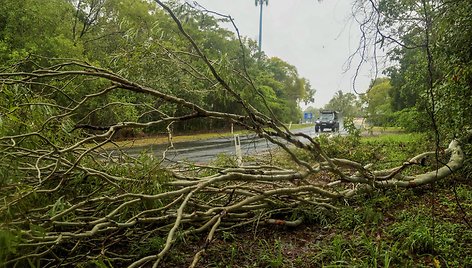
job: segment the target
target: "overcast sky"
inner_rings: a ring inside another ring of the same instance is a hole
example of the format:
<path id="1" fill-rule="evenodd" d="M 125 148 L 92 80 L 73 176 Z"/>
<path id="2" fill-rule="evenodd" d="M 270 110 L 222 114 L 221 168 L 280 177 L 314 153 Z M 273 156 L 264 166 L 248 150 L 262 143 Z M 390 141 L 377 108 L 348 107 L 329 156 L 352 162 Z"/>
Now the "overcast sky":
<path id="1" fill-rule="evenodd" d="M 354 70 L 358 62 L 357 60 L 346 73 L 347 60 L 357 47 L 360 35 L 357 24 L 351 18 L 351 8 L 353 0 L 325 0 L 321 2 L 314 0 L 269 0 L 269 5 L 263 7 L 263 25 L 262 48 L 269 57 L 276 56 L 297 67 L 300 75 L 310 80 L 311 85 L 316 89 L 315 102 L 312 106 L 321 107 L 329 101 L 336 91 L 352 92 L 352 80 L 354 76 Z M 259 24 L 259 7 L 255 7 L 255 0 L 197 0 L 198 3 L 208 9 L 229 15 L 233 17 L 242 35 L 258 40 Z M 357 80 L 355 89 L 359 92 L 364 92 L 367 88 L 370 81 L 374 76 L 369 65 L 365 66 Z"/>

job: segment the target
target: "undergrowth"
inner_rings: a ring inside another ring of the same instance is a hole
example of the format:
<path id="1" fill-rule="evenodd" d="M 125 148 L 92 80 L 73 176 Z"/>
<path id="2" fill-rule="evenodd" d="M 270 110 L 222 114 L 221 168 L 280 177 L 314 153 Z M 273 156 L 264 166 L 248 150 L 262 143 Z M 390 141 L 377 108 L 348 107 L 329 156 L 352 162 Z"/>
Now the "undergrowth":
<path id="1" fill-rule="evenodd" d="M 344 202 L 336 213 L 309 207 L 305 207 L 294 210 L 288 218 L 304 217 L 304 225 L 295 228 L 275 226 L 253 226 L 227 231 L 217 237 L 208 249 L 201 267 L 472 267 L 472 231 L 468 224 L 472 219 L 472 183 L 467 174 L 456 174 L 451 178 L 435 184 L 413 189 L 395 189 L 375 191 Z M 403 162 L 418 153 L 430 150 L 434 145 L 428 143 L 425 136 L 418 134 L 398 134 L 375 137 L 321 137 L 320 141 L 328 150 L 330 156 L 348 158 L 358 161 L 364 164 L 373 163 L 379 167 L 390 167 Z M 173 258 L 167 262 L 166 267 L 178 267 L 184 264 L 190 256 L 183 254 L 182 248 L 175 248 Z M 195 243 L 187 243 L 183 248 L 190 247 L 192 252 L 199 248 L 200 238 L 195 237 L 189 239 Z M 306 161 L 314 158 L 309 155 L 300 155 Z M 283 161 L 284 156 L 277 156 L 279 161 Z"/>
<path id="2" fill-rule="evenodd" d="M 449 182 L 435 186 L 437 190 L 433 196 L 429 191 L 415 190 L 405 190 L 398 192 L 380 192 L 373 195 L 361 197 L 340 209 L 335 215 L 324 215 L 330 220 L 312 221 L 296 228 L 254 226 L 244 229 L 237 229 L 219 236 L 209 249 L 206 258 L 200 267 L 472 267 L 472 231 L 465 223 L 452 195 Z M 471 194 L 472 184 L 460 185 L 460 202 L 464 205 L 470 207 L 472 203 Z M 180 266 L 178 262 L 170 262 L 168 267 Z M 434 208 L 430 203 L 435 203 Z"/>
<path id="3" fill-rule="evenodd" d="M 307 205 L 275 214 L 270 217 L 288 220 L 303 219 L 303 225 L 295 227 L 273 226 L 254 224 L 217 233 L 214 240 L 208 244 L 203 235 L 187 236 L 178 236 L 178 242 L 160 267 L 187 267 L 196 251 L 206 248 L 206 253 L 198 267 L 430 267 L 472 267 L 472 230 L 469 225 L 472 220 L 472 183 L 467 169 L 445 180 L 434 184 L 412 189 L 380 189 L 338 203 L 339 210 L 335 211 Z M 377 168 L 386 168 L 398 165 L 419 153 L 430 150 L 435 146 L 428 143 L 426 137 L 420 134 L 398 134 L 375 137 L 333 137 L 323 136 L 319 138 L 330 157 L 348 158 L 364 164 L 372 163 Z M 164 170 L 160 170 L 152 158 L 142 155 L 132 163 L 107 166 L 114 175 L 126 175 L 133 168 L 132 178 L 139 178 L 143 183 L 124 182 L 119 186 L 155 194 L 167 191 L 163 184 L 170 176 Z M 46 207 L 45 213 L 54 215 L 70 206 L 61 196 L 67 193 L 79 197 L 93 195 L 103 187 L 101 181 L 95 177 L 78 174 L 76 178 L 68 181 L 64 188 L 53 197 L 56 202 Z M 126 255 L 141 256 L 157 252 L 164 247 L 165 239 L 157 233 L 147 232 L 136 234 L 132 231 L 125 233 L 114 233 L 125 239 L 115 245 Z M 4 261 L 8 254 L 17 254 L 17 245 L 22 242 L 20 233 L 0 228 L 0 262 Z M 155 200 L 128 207 L 129 213 L 163 206 Z M 93 267 L 111 267 L 120 265 L 104 258 L 83 261 Z M 234 158 L 221 156 L 213 164 L 219 166 L 234 166 Z M 33 194 L 24 200 L 26 208 L 32 203 L 48 203 Z M 280 164 L 289 162 L 286 155 L 274 154 L 273 159 Z M 316 160 L 315 156 L 299 151 L 299 157 L 306 161 Z M 45 232 L 40 226 L 30 226 L 31 231 L 38 236 Z M 2 215 L 3 222 L 11 221 L 8 212 Z M 431 161 L 418 169 L 431 169 Z M 32 267 L 41 265 L 23 262 Z M 102 207 L 96 207 L 98 214 Z M 73 244 L 64 248 L 74 248 Z M 118 189 L 107 189 L 112 192 Z"/>

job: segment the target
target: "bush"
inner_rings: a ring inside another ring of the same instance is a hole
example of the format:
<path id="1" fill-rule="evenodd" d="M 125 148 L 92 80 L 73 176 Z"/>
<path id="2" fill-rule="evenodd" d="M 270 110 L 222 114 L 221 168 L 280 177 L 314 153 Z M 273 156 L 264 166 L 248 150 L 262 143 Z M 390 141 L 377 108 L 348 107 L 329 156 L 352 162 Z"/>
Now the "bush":
<path id="1" fill-rule="evenodd" d="M 397 126 L 404 128 L 407 132 L 424 132 L 430 129 L 430 119 L 425 113 L 421 113 L 416 107 L 409 107 L 394 113 L 395 121 Z"/>

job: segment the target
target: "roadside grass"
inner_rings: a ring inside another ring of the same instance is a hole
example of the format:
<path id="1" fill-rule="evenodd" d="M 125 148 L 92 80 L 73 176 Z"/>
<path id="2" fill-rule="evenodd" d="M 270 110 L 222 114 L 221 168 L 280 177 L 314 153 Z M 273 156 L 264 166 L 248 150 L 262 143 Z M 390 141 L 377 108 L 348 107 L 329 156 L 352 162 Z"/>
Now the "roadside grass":
<path id="1" fill-rule="evenodd" d="M 305 220 L 304 225 L 294 228 L 279 226 L 262 226 L 254 225 L 223 232 L 218 234 L 215 239 L 207 248 L 207 252 L 198 267 L 388 267 L 472 267 L 472 230 L 468 224 L 472 221 L 472 182 L 463 174 L 458 173 L 451 178 L 434 184 L 412 189 L 396 189 L 380 190 L 341 202 L 339 211 L 320 210 L 312 207 L 306 207 L 295 210 L 286 218 L 303 216 Z M 346 137 L 323 142 L 329 143 L 328 152 L 334 156 L 339 155 L 367 163 L 377 161 L 379 165 L 393 165 L 400 161 L 404 161 L 415 154 L 432 148 L 423 135 L 415 134 L 396 134 L 373 137 L 368 137 L 353 141 Z M 192 255 L 205 245 L 204 237 L 188 237 L 186 242 L 173 249 L 173 253 L 163 267 L 183 267 L 191 261 Z M 353 153 L 354 149 L 361 153 Z"/>
<path id="2" fill-rule="evenodd" d="M 369 127 L 365 129 L 369 132 L 383 134 L 394 133 L 404 133 L 405 131 L 403 128 L 399 127 L 384 127 L 372 126 L 374 127 Z"/>
<path id="3" fill-rule="evenodd" d="M 401 143 L 399 142 L 408 143 L 412 143 L 423 142 L 424 144 L 425 135 L 420 133 L 388 133 L 390 134 L 386 134 L 372 137 L 370 136 L 366 136 L 361 138 L 361 142 L 368 143 Z"/>
<path id="4" fill-rule="evenodd" d="M 168 134 L 161 134 L 161 135 L 138 138 L 123 140 L 113 141 L 113 143 L 108 143 L 101 147 L 105 149 L 119 147 L 124 148 L 141 147 L 160 144 L 164 144 L 169 143 Z M 239 130 L 232 133 L 228 129 L 220 132 L 213 132 L 192 134 L 172 135 L 172 142 L 176 143 L 181 142 L 194 141 L 212 139 L 219 138 L 230 137 L 234 135 L 244 135 L 252 133 L 246 130 Z M 312 126 L 315 126 L 312 124 L 292 124 L 290 128 L 292 130 L 300 129 Z M 289 127 L 288 123 L 286 126 Z"/>
<path id="5" fill-rule="evenodd" d="M 397 166 L 408 160 L 412 157 L 419 153 L 434 150 L 434 148 L 430 143 L 426 135 L 415 133 L 400 133 L 396 134 L 387 134 L 375 136 L 359 136 L 361 137 L 349 136 L 345 137 L 341 136 L 330 137 L 323 135 L 317 138 L 327 153 L 331 157 L 342 158 L 354 160 L 363 164 L 372 164 L 374 169 L 385 168 Z M 413 167 L 412 170 L 417 170 L 419 167 Z"/>
<path id="6" fill-rule="evenodd" d="M 262 227 L 253 226 L 219 234 L 207 249 L 207 253 L 198 267 L 298 267 L 302 268 L 317 267 L 472 267 L 472 232 L 461 218 L 460 211 L 456 209 L 453 200 L 444 204 L 437 204 L 438 199 L 452 198 L 448 183 L 439 185 L 434 195 L 427 191 L 405 190 L 398 193 L 391 192 L 374 194 L 374 196 L 359 198 L 333 215 L 329 223 L 308 223 L 296 228 L 282 227 Z M 191 260 L 191 252 L 196 252 L 203 243 L 189 249 L 188 246 L 202 239 L 194 237 L 187 241 L 187 247 L 175 249 L 173 256 L 163 267 L 182 267 Z M 472 192 L 472 185 L 461 185 L 462 189 Z M 472 200 L 460 200 L 465 204 L 471 204 Z"/>

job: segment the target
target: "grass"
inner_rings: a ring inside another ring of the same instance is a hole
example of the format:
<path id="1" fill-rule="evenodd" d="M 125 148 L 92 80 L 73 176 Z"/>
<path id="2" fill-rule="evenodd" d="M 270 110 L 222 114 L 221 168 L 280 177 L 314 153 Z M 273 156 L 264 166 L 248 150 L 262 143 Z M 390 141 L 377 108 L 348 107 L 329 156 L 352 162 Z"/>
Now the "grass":
<path id="1" fill-rule="evenodd" d="M 256 232 L 252 228 L 235 230 L 230 234 L 220 234 L 208 249 L 208 253 L 203 260 L 200 267 L 360 267 L 471 267 L 472 263 L 472 231 L 459 216 L 459 211 L 455 209 L 447 210 L 454 207 L 454 202 L 438 205 L 435 201 L 452 195 L 448 184 L 442 184 L 437 188 L 434 196 L 427 191 L 417 190 L 406 190 L 398 192 L 380 192 L 368 198 L 360 197 L 350 205 L 342 208 L 329 223 L 310 223 L 297 228 L 277 227 L 259 227 Z M 165 267 L 181 267 L 184 263 L 169 262 Z M 462 188 L 472 193 L 472 185 L 466 183 Z M 182 254 L 183 249 L 175 249 L 175 254 Z M 188 249 L 184 252 L 193 252 Z M 181 256 L 181 260 L 187 259 Z"/>
<path id="2" fill-rule="evenodd" d="M 390 133 L 401 133 L 405 131 L 403 128 L 399 127 L 384 127 L 372 126 L 374 127 L 369 127 L 368 130 L 369 131 L 376 133 L 383 133 L 381 134 Z"/>
<path id="3" fill-rule="evenodd" d="M 426 138 L 424 134 L 418 133 L 387 133 L 389 134 L 385 134 L 377 136 L 363 136 L 360 141 L 366 144 L 371 143 L 389 143 L 390 145 L 393 143 L 421 143 L 425 144 L 424 141 Z"/>
<path id="4" fill-rule="evenodd" d="M 334 214 L 306 208 L 293 211 L 295 217 L 302 214 L 305 219 L 312 218 L 300 227 L 292 228 L 278 226 L 253 228 L 248 227 L 219 234 L 208 248 L 207 254 L 198 267 L 386 267 L 472 267 L 472 230 L 465 221 L 472 221 L 472 182 L 461 174 L 457 174 L 452 178 L 435 184 L 413 189 L 401 189 L 379 190 L 372 194 L 359 196 L 342 205 L 340 210 Z M 354 149 L 360 153 L 349 155 L 355 160 L 383 162 L 385 165 L 400 161 L 428 148 L 424 135 L 402 133 L 360 138 L 357 143 L 347 140 L 330 143 L 330 153 L 348 154 Z M 190 248 L 192 239 L 197 241 L 202 238 L 194 237 L 173 251 L 182 262 L 170 260 L 165 267 L 182 267 L 196 248 Z M 457 204 L 459 202 L 466 213 L 465 215 Z"/>

